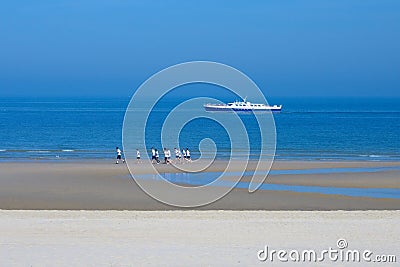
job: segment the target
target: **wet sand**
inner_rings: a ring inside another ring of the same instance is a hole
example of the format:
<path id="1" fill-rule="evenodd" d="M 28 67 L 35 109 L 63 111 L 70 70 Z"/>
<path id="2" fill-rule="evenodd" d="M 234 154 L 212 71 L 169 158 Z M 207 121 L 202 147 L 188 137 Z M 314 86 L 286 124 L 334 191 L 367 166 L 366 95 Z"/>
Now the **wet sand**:
<path id="1" fill-rule="evenodd" d="M 19 162 L 21 163 L 0 163 L 0 209 L 60 210 L 168 210 L 174 208 L 156 201 L 144 193 L 129 176 L 126 165 L 101 162 L 63 163 Z M 260 190 L 251 194 L 243 189 L 234 189 L 231 193 L 215 203 L 199 208 L 202 209 L 249 210 L 395 210 L 400 208 L 400 199 L 382 199 L 363 197 L 353 197 L 338 195 L 328 195 L 316 193 L 299 193 L 287 191 L 265 191 Z M 271 183 L 295 185 L 371 188 L 400 188 L 400 170 L 367 173 L 352 173 L 310 174 L 270 175 L 265 183 Z M 400 162 L 300 162 L 276 161 L 273 166 L 274 170 L 305 169 L 379 167 L 384 166 L 400 166 Z M 146 163 L 134 165 L 135 172 L 142 173 L 148 172 L 151 167 Z M 207 171 L 222 171 L 227 162 L 220 161 L 214 163 Z M 160 172 L 172 172 L 177 171 L 171 165 L 156 165 Z M 158 181 L 154 181 L 156 187 Z"/>

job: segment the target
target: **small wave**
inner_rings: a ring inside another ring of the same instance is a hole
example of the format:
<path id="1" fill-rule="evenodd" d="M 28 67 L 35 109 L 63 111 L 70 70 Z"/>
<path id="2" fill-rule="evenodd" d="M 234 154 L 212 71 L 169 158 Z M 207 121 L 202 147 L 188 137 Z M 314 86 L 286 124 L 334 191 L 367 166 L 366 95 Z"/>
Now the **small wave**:
<path id="1" fill-rule="evenodd" d="M 4 149 L 0 149 L 0 152 L 6 152 L 8 150 Z"/>
<path id="2" fill-rule="evenodd" d="M 52 151 L 46 150 L 32 150 L 28 151 L 25 152 L 29 153 L 49 153 Z"/>
<path id="3" fill-rule="evenodd" d="M 377 158 L 386 157 L 382 155 L 368 154 L 361 154 L 357 156 L 362 157 L 366 157 L 373 158 Z"/>
<path id="4" fill-rule="evenodd" d="M 70 149 L 63 149 L 62 152 L 73 152 L 76 150 Z"/>

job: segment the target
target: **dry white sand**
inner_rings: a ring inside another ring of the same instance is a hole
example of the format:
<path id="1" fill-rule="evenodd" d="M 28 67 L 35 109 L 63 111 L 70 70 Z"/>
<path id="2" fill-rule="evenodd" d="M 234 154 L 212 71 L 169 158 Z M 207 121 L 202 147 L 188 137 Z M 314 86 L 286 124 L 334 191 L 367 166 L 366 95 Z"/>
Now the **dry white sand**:
<path id="1" fill-rule="evenodd" d="M 400 211 L 314 211 L 310 212 L 292 211 L 0 211 L 0 266 L 141 266 L 145 265 L 160 266 L 231 266 L 235 265 L 250 266 L 260 265 L 273 266 L 278 262 L 260 262 L 257 258 L 257 252 L 266 245 L 271 249 L 299 250 L 336 248 L 336 241 L 340 238 L 345 238 L 348 243 L 348 249 L 370 250 L 377 254 L 395 254 L 400 262 Z M 312 264 L 318 266 L 331 265 L 331 260 Z M 277 264 L 284 266 L 300 265 L 290 262 Z M 371 263 L 360 263 L 356 266 L 376 266 Z M 352 264 L 340 262 L 335 266 L 347 266 Z M 394 266 L 397 264 L 378 264 L 378 266 Z"/>

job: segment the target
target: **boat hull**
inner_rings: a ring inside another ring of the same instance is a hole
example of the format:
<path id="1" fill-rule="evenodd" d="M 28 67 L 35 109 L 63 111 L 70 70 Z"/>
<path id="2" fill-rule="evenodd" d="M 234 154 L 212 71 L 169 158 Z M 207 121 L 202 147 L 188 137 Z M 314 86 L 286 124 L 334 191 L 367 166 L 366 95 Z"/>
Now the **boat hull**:
<path id="1" fill-rule="evenodd" d="M 204 106 L 205 110 L 211 112 L 270 112 L 268 111 L 275 112 L 280 112 L 282 108 L 280 107 L 275 107 L 255 108 L 240 108 L 236 107 L 232 108 L 227 106 Z"/>

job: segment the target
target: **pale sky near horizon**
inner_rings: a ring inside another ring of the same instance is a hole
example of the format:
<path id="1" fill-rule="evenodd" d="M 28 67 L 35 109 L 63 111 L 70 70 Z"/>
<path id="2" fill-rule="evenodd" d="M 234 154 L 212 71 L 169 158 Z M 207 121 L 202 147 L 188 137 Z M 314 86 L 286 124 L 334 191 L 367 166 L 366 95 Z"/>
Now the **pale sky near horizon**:
<path id="1" fill-rule="evenodd" d="M 400 97 L 400 1 L 391 0 L 373 1 L 369 0 L 251 1 L 130 1 L 118 0 L 51 1 L 24 1 L 3 1 L 0 6 L 0 96 L 129 96 L 143 82 L 153 74 L 168 66 L 186 61 L 199 60 L 216 61 L 230 65 L 244 72 L 271 96 L 373 96 Z"/>

